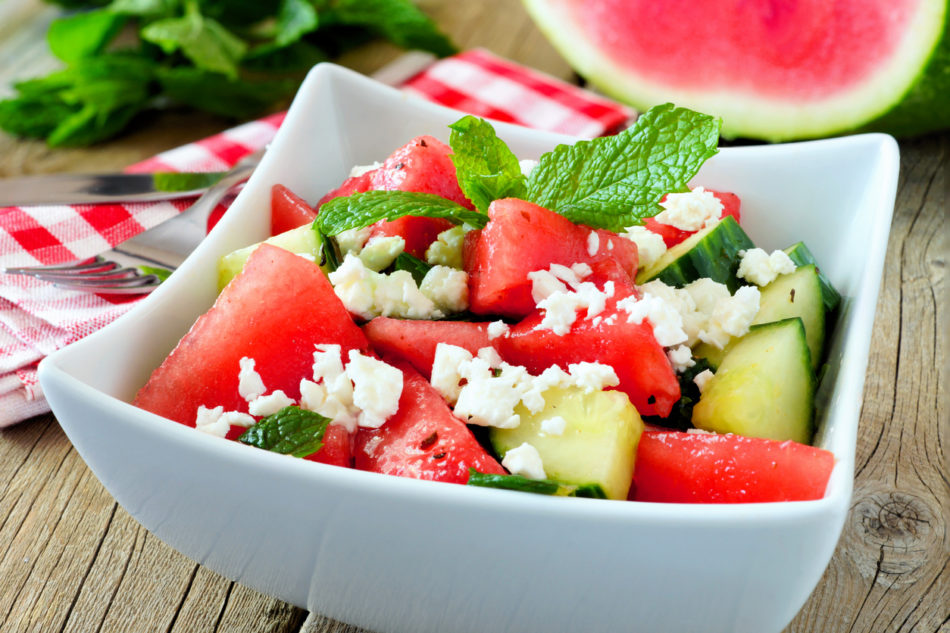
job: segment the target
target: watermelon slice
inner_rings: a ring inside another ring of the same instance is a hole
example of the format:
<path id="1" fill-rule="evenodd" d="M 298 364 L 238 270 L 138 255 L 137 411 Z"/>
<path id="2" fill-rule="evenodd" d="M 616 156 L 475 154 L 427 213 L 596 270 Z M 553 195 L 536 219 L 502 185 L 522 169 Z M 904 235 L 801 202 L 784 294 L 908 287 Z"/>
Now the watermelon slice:
<path id="1" fill-rule="evenodd" d="M 368 343 L 361 330 L 356 326 L 319 267 L 302 257 L 265 243 L 253 251 L 242 270 L 219 296 L 212 308 L 200 317 L 135 397 L 134 405 L 189 426 L 195 426 L 196 411 L 201 404 L 207 407 L 223 406 L 226 411 L 247 411 L 247 403 L 237 390 L 241 357 L 253 358 L 268 393 L 279 389 L 295 400 L 300 398 L 299 385 L 301 378 L 312 376 L 314 344 L 340 344 L 344 357 L 350 349 L 367 350 Z"/>
<path id="2" fill-rule="evenodd" d="M 947 29 L 947 0 L 816 0 L 795 2 L 712 0 L 705 2 L 656 2 L 652 0 L 523 0 L 530 14 L 554 45 L 579 73 L 607 94 L 642 109 L 668 101 L 722 117 L 724 137 L 742 136 L 773 141 L 824 136 L 866 127 L 906 136 L 950 127 L 950 36 Z"/>
<path id="3" fill-rule="evenodd" d="M 387 360 L 403 371 L 404 381 L 398 411 L 378 429 L 361 429 L 357 431 L 354 449 L 355 467 L 359 469 L 406 477 L 463 484 L 468 481 L 469 467 L 483 473 L 504 474 L 504 469 L 485 451 L 465 424 L 453 414 L 439 393 L 417 372 L 409 365 L 401 361 Z"/>
<path id="4" fill-rule="evenodd" d="M 476 323 L 461 321 L 432 321 L 397 319 L 386 317 L 376 317 L 361 327 L 375 351 L 389 358 L 399 359 L 407 362 L 428 379 L 430 378 L 437 345 L 441 342 L 464 348 L 475 355 L 480 348 L 492 346 L 488 331 L 489 322 Z"/>

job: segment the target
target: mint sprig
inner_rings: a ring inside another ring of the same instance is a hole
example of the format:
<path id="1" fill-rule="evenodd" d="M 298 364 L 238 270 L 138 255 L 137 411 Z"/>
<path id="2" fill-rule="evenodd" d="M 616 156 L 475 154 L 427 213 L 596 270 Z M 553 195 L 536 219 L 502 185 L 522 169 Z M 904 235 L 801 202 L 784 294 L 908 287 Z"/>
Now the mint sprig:
<path id="1" fill-rule="evenodd" d="M 635 125 L 616 135 L 559 146 L 541 157 L 538 165 L 530 174 L 527 184 L 527 199 L 564 216 L 576 223 L 619 231 L 661 211 L 658 203 L 666 193 L 685 190 L 689 181 L 707 159 L 716 154 L 721 121 L 711 116 L 668 104 L 654 107 L 639 117 Z"/>
<path id="2" fill-rule="evenodd" d="M 291 455 L 295 457 L 304 457 L 318 451 L 323 445 L 322 439 L 331 420 L 325 416 L 293 406 L 288 406 L 275 413 L 260 420 L 237 439 L 243 443 L 274 452 Z"/>
<path id="3" fill-rule="evenodd" d="M 433 194 L 398 191 L 369 191 L 348 196 L 335 198 L 323 204 L 317 217 L 314 221 L 314 227 L 325 235 L 332 236 L 346 230 L 369 226 L 381 220 L 393 220 L 406 216 L 417 216 L 447 219 L 456 224 L 467 223 L 478 228 L 484 227 L 488 219 L 485 214 L 467 209 L 455 202 Z"/>
<path id="4" fill-rule="evenodd" d="M 462 191 L 480 211 L 485 211 L 493 200 L 509 197 L 523 198 L 526 193 L 526 181 L 521 171 L 518 159 L 503 141 L 497 137 L 493 127 L 485 120 L 472 116 L 466 116 L 449 126 L 452 130 L 449 143 L 454 153 L 450 156 L 455 166 L 459 185 Z"/>

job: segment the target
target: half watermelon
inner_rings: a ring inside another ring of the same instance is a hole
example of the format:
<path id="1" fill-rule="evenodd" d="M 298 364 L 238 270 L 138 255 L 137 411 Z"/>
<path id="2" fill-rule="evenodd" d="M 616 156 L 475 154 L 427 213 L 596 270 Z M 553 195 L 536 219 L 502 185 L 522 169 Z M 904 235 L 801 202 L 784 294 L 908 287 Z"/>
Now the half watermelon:
<path id="1" fill-rule="evenodd" d="M 947 31 L 947 0 L 801 0 L 795 3 L 772 0 L 711 0 L 704 2 L 637 0 L 523 0 L 537 24 L 574 69 L 607 94 L 643 109 L 667 101 L 723 117 L 723 136 L 759 138 L 774 141 L 825 136 L 865 128 L 906 136 L 950 127 L 950 38 Z"/>

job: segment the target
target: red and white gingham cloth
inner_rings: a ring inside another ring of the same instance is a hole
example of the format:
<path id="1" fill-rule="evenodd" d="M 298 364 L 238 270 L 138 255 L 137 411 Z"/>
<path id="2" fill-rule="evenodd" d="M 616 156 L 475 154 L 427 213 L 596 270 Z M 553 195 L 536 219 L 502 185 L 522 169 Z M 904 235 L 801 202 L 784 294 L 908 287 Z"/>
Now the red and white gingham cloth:
<path id="1" fill-rule="evenodd" d="M 619 131 L 635 114 L 630 109 L 554 78 L 476 49 L 436 62 L 402 84 L 406 92 L 483 117 L 579 136 L 594 137 Z M 130 309 L 139 299 L 110 300 L 100 296 L 63 290 L 28 277 L 0 274 L 0 428 L 49 411 L 36 376 L 37 363 L 48 354 L 103 327 Z M 59 263 L 95 255 L 173 216 L 191 203 L 184 201 L 133 204 L 17 207 L 0 208 L 0 267 Z M 220 134 L 166 152 L 130 167 L 127 171 L 224 171 L 244 156 L 269 143 L 283 120 L 282 113 L 227 130 Z"/>

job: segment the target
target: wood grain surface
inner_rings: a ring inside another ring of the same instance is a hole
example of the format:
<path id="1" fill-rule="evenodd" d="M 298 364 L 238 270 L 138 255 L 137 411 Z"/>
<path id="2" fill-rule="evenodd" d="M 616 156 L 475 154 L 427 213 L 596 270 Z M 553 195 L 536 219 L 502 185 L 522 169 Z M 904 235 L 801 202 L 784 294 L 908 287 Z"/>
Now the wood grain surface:
<path id="1" fill-rule="evenodd" d="M 901 179 L 876 318 L 857 447 L 856 478 L 852 508 L 832 561 L 816 590 L 786 631 L 798 633 L 950 632 L 950 478 L 948 474 L 948 377 L 950 370 L 947 273 L 950 133 L 901 143 Z M 111 497 L 88 470 L 50 414 L 0 432 L 0 631 L 112 632 L 165 631 L 356 633 L 362 630 L 306 612 L 233 583 L 172 550 L 137 524 Z M 15 139 L 0 133 L 0 177 L 26 173 L 116 169 L 164 150 L 216 132 L 234 123 L 181 110 L 143 118 L 131 133 L 93 149 L 50 149 L 41 143 Z M 421 4 L 462 47 L 479 46 L 569 80 L 576 78 L 569 67 L 547 43 L 516 0 L 466 2 L 427 0 Z M 0 95 L 9 93 L 10 81 L 42 73 L 55 65 L 46 53 L 42 35 L 55 10 L 35 0 L 0 0 Z M 344 57 L 340 62 L 362 72 L 371 72 L 399 53 L 390 46 L 374 43 Z"/>

